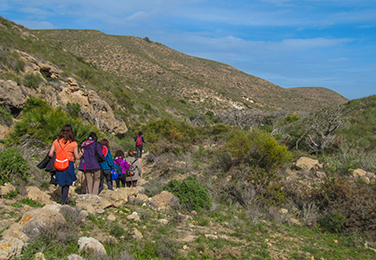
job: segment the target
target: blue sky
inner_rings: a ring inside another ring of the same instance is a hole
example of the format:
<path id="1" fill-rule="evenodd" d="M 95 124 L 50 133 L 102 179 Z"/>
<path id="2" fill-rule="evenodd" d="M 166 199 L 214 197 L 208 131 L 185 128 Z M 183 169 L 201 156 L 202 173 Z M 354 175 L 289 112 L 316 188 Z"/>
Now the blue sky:
<path id="1" fill-rule="evenodd" d="M 308 86 L 317 86 L 329 88 L 350 99 L 360 98 L 376 94 L 376 0 L 222 0 L 140 0 L 136 1 L 116 0 L 0 0 L 0 16 L 32 29 L 96 29 L 108 34 L 137 36 L 164 44 L 178 51 L 191 55 L 225 63 L 245 72 L 265 79 L 284 88 Z"/>

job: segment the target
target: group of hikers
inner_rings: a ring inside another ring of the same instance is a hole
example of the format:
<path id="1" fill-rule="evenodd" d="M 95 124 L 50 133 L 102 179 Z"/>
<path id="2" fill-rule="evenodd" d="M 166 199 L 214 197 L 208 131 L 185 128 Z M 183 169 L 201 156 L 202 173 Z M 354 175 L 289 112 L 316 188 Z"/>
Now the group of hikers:
<path id="1" fill-rule="evenodd" d="M 95 132 L 91 132 L 86 140 L 79 146 L 75 139 L 75 136 L 71 125 L 68 124 L 63 126 L 58 135 L 58 138 L 54 140 L 52 144 L 47 158 L 54 159 L 56 174 L 56 182 L 62 189 L 62 199 L 61 204 L 63 205 L 67 203 L 69 188 L 77 178 L 75 173 L 74 160 L 79 158 L 80 162 L 78 169 L 84 172 L 86 183 L 86 193 L 98 195 L 103 189 L 105 178 L 108 189 L 113 190 L 113 176 L 117 176 L 116 183 L 116 187 L 120 189 L 120 184 L 124 187 L 135 187 L 139 178 L 141 177 L 142 173 L 141 165 L 138 159 L 142 157 L 143 144 L 145 141 L 140 131 L 134 140 L 136 144 L 136 155 L 133 150 L 129 150 L 126 158 L 123 150 L 117 150 L 114 157 L 112 156 L 108 139 L 103 139 L 99 142 Z M 61 166 L 55 163 L 65 164 L 65 166 Z"/>

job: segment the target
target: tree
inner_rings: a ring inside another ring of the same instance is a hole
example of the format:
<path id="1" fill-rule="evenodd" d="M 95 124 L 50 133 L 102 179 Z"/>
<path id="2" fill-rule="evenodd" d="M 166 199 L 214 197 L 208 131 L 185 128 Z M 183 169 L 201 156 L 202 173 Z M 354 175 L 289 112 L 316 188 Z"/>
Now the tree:
<path id="1" fill-rule="evenodd" d="M 299 151 L 299 143 L 304 139 L 306 143 L 311 150 L 317 154 L 319 151 L 323 151 L 329 147 L 332 142 L 336 139 L 335 131 L 340 129 L 343 125 L 343 121 L 344 116 L 341 107 L 337 107 L 333 109 L 325 109 L 318 112 L 311 118 L 309 123 L 305 131 L 301 137 L 297 140 L 296 147 Z"/>

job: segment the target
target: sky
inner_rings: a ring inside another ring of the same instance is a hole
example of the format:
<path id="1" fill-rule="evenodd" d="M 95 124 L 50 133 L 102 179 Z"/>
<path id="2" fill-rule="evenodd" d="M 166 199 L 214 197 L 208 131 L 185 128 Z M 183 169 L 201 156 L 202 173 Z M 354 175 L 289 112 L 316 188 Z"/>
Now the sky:
<path id="1" fill-rule="evenodd" d="M 183 53 L 228 64 L 244 72 L 267 80 L 284 88 L 299 87 L 325 87 L 335 91 L 349 99 L 356 99 L 376 94 L 376 0 L 135 0 L 0 0 L 0 16 L 31 29 L 95 29 L 107 34 L 145 37 Z"/>

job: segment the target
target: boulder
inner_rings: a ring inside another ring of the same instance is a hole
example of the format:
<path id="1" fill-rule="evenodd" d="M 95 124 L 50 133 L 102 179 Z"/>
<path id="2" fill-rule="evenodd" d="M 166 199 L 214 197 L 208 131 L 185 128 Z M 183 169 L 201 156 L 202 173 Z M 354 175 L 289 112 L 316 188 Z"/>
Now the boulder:
<path id="1" fill-rule="evenodd" d="M 95 214 L 101 212 L 106 208 L 107 208 L 114 205 L 109 201 L 108 200 L 97 195 L 89 194 L 82 194 L 76 196 L 76 207 L 87 210 L 89 212 L 87 213 Z"/>
<path id="2" fill-rule="evenodd" d="M 118 207 L 119 207 L 127 203 L 128 201 L 128 194 L 125 190 L 125 188 L 120 188 L 122 189 L 116 189 L 116 191 L 110 190 L 104 190 L 100 193 L 100 197 L 105 199 L 110 202 L 113 206 Z"/>
<path id="3" fill-rule="evenodd" d="M 8 238 L 11 237 L 16 238 L 24 242 L 27 242 L 28 240 L 28 236 L 22 231 L 23 227 L 22 225 L 18 223 L 14 223 L 6 230 L 2 233 L 2 237 L 4 238 Z"/>
<path id="4" fill-rule="evenodd" d="M 295 165 L 295 168 L 298 170 L 304 170 L 311 171 L 309 170 L 320 168 L 321 165 L 319 164 L 318 160 L 316 160 L 306 157 L 303 157 L 299 158 Z"/>
<path id="5" fill-rule="evenodd" d="M 24 214 L 19 222 L 19 224 L 23 225 L 22 231 L 29 236 L 37 237 L 46 229 L 52 229 L 62 225 L 66 225 L 66 221 L 64 217 L 60 212 L 61 205 L 47 205 L 42 208 L 35 209 Z"/>
<path id="6" fill-rule="evenodd" d="M 5 183 L 4 186 L 0 186 L 0 195 L 1 197 L 9 193 L 9 192 L 13 192 L 17 190 L 16 189 L 13 185 L 9 183 Z"/>
<path id="7" fill-rule="evenodd" d="M 151 198 L 149 198 L 149 203 L 151 206 L 156 208 L 160 210 L 163 209 L 171 209 L 171 207 L 175 206 L 178 201 L 178 199 L 171 193 L 167 191 L 163 191 L 159 194 L 158 194 Z"/>
<path id="8" fill-rule="evenodd" d="M 99 241 L 94 238 L 90 237 L 80 237 L 78 241 L 79 251 L 78 249 L 79 254 L 81 251 L 87 251 L 95 253 L 95 254 L 104 256 L 107 255 L 106 251 L 104 247 Z"/>
<path id="9" fill-rule="evenodd" d="M 18 256 L 19 256 L 21 252 L 24 245 L 24 241 L 23 243 L 21 240 L 11 237 L 9 237 L 5 239 L 0 241 L 0 260 L 6 260 L 13 259 Z"/>
<path id="10" fill-rule="evenodd" d="M 28 95 L 26 91 L 14 81 L 10 80 L 4 81 L 5 80 L 0 80 L 0 104 L 4 105 L 21 110 L 24 106 L 28 97 Z"/>
<path id="11" fill-rule="evenodd" d="M 361 169 L 356 169 L 352 171 L 352 176 L 355 177 L 360 177 L 367 176 L 367 172 Z"/>
<path id="12" fill-rule="evenodd" d="M 55 204 L 57 203 L 53 201 L 52 201 L 50 196 L 40 190 L 38 187 L 34 186 L 27 186 L 26 189 L 26 194 L 27 198 L 31 199 L 36 202 L 40 204 L 50 205 Z"/>

